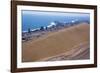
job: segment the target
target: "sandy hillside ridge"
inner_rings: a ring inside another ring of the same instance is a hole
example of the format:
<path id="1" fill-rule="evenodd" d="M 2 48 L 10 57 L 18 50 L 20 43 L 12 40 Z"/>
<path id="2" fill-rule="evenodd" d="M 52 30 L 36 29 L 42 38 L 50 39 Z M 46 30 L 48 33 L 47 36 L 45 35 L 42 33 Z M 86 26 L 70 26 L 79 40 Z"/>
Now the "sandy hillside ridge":
<path id="1" fill-rule="evenodd" d="M 80 43 L 84 43 L 85 42 L 89 43 L 89 24 L 83 23 L 67 28 L 63 29 L 57 32 L 53 32 L 47 35 L 42 38 L 36 39 L 38 40 L 26 42 L 22 44 L 22 58 L 23 62 L 38 61 L 44 58 L 46 58 L 61 54 L 69 51 L 73 49 L 73 47 L 80 44 Z"/>

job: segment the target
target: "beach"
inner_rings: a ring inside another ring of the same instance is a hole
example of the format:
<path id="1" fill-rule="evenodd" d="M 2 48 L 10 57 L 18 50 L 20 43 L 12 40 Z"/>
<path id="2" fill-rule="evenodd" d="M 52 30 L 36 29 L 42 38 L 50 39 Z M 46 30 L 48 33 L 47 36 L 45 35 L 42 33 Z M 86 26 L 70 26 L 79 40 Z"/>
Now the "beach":
<path id="1" fill-rule="evenodd" d="M 61 29 L 53 32 L 54 31 L 50 32 L 44 32 L 43 31 L 44 35 L 37 38 L 36 37 L 31 39 L 30 41 L 23 42 L 22 45 L 22 62 L 27 62 L 42 61 L 50 61 L 65 60 L 76 60 L 85 59 L 89 59 L 89 47 L 90 49 L 89 44 L 89 32 L 90 34 L 89 30 L 90 30 L 89 24 L 85 23 L 81 23 L 77 25 L 76 25 L 66 28 Z"/>

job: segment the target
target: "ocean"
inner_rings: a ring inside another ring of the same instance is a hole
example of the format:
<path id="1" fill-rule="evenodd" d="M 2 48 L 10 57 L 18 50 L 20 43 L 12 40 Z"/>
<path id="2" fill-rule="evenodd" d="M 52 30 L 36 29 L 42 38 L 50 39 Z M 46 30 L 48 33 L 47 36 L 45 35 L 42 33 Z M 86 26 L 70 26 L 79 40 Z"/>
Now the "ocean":
<path id="1" fill-rule="evenodd" d="M 21 13 L 22 17 L 21 15 L 22 19 L 21 17 L 22 21 L 22 32 L 28 31 L 29 28 L 32 30 L 39 28 L 42 26 L 45 27 L 49 26 L 52 22 L 57 21 L 63 23 L 70 23 L 76 21 L 86 21 L 90 22 L 90 14 L 88 13 L 81 13 L 67 12 L 58 12 L 44 11 L 38 11 L 26 10 L 22 10 Z"/>

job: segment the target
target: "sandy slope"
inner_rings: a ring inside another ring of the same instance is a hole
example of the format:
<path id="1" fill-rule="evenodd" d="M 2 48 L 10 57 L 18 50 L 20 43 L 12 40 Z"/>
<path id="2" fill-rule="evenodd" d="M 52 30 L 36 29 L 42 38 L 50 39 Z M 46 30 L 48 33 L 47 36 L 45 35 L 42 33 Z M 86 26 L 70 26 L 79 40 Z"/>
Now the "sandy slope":
<path id="1" fill-rule="evenodd" d="M 89 25 L 85 23 L 81 23 L 83 24 L 76 25 L 69 28 L 66 28 L 61 30 L 57 32 L 50 33 L 47 35 L 46 35 L 43 37 L 33 41 L 29 41 L 22 44 L 22 58 L 23 62 L 36 61 L 38 61 L 44 58 L 46 58 L 61 54 L 69 51 L 75 49 L 73 48 L 75 45 L 79 45 L 80 43 L 89 42 Z"/>
<path id="2" fill-rule="evenodd" d="M 90 58 L 89 54 L 90 55 L 89 47 L 89 43 L 87 42 L 85 42 L 74 46 L 73 49 L 70 50 L 65 52 L 58 55 L 53 56 L 41 59 L 39 60 L 42 61 L 53 61 L 66 60 L 76 60 L 89 59 Z"/>

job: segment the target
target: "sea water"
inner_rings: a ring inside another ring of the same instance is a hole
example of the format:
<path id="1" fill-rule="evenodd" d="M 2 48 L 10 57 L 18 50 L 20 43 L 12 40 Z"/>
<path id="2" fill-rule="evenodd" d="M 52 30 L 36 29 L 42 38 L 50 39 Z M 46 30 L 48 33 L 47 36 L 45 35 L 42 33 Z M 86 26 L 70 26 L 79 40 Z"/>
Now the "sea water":
<path id="1" fill-rule="evenodd" d="M 26 10 L 22 10 L 21 13 L 22 17 L 21 15 L 22 19 L 21 17 L 22 21 L 22 32 L 28 31 L 28 29 L 31 29 L 32 30 L 40 28 L 41 26 L 45 27 L 49 26 L 52 22 L 57 21 L 63 23 L 71 23 L 77 21 L 86 21 L 90 22 L 90 14 L 88 13 L 81 13 L 67 12 L 60 12 L 46 11 L 38 11 Z"/>

